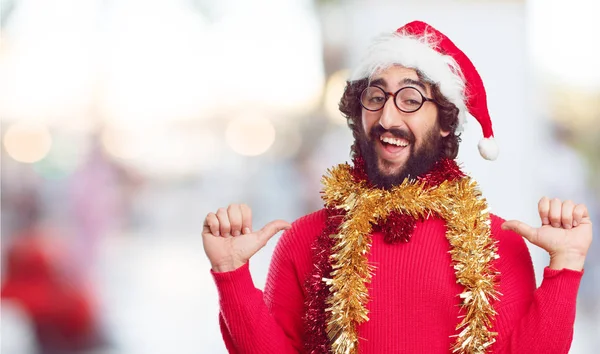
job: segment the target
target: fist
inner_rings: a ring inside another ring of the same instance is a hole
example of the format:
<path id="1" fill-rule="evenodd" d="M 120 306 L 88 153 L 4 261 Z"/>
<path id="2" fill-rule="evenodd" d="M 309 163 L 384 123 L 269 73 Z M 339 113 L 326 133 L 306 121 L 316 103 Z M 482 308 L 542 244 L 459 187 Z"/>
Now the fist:
<path id="1" fill-rule="evenodd" d="M 252 228 L 252 211 L 246 204 L 232 204 L 227 208 L 219 208 L 216 213 L 208 213 L 205 219 L 202 233 L 204 250 L 211 263 L 213 271 L 218 272 L 232 271 L 247 263 L 249 259 L 265 245 L 269 239 L 280 231 L 290 229 L 291 225 L 285 221 L 281 220 L 272 221 L 256 232 Z"/>
<path id="2" fill-rule="evenodd" d="M 550 267 L 556 269 L 566 268 L 576 270 L 583 270 L 583 264 L 592 240 L 592 225 L 587 208 L 584 204 L 575 204 L 570 201 L 563 202 L 556 198 L 551 200 L 544 196 L 538 203 L 538 210 L 541 221 L 541 227 L 534 228 L 520 221 L 512 220 L 506 222 L 502 225 L 503 229 L 509 229 L 515 231 L 533 244 L 542 248 L 548 252 L 551 258 Z"/>

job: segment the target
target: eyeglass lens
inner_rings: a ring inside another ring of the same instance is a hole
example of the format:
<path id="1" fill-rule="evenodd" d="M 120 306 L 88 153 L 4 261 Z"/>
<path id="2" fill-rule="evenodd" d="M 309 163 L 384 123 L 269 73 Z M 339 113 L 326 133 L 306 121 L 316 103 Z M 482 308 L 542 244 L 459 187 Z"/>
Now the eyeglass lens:
<path id="1" fill-rule="evenodd" d="M 413 112 L 419 109 L 423 103 L 423 96 L 418 90 L 412 87 L 406 87 L 398 91 L 395 97 L 395 104 L 401 111 L 408 112 Z M 370 86 L 364 90 L 361 96 L 361 104 L 367 109 L 373 111 L 380 110 L 385 105 L 388 94 L 385 93 L 381 88 L 374 86 Z"/>

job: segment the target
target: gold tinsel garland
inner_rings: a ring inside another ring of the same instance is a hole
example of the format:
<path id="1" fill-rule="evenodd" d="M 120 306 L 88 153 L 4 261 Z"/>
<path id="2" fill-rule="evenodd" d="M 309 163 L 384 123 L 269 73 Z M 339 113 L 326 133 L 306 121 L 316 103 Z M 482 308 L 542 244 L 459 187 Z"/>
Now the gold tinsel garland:
<path id="1" fill-rule="evenodd" d="M 332 270 L 331 279 L 323 279 L 329 287 L 330 294 L 327 303 L 328 320 L 326 329 L 333 353 L 344 354 L 358 353 L 358 342 L 357 325 L 368 320 L 367 304 L 369 300 L 367 287 L 375 268 L 367 263 L 371 244 L 372 225 L 387 218 L 391 211 L 410 215 L 416 219 L 436 215 L 445 220 L 447 228 L 446 236 L 451 246 L 450 252 L 457 281 L 464 289 L 460 296 L 465 314 L 456 328 L 458 332 L 452 351 L 458 353 L 484 353 L 495 341 L 496 333 L 491 331 L 492 323 L 496 313 L 490 301 L 497 300 L 499 294 L 495 288 L 495 280 L 498 273 L 492 269 L 491 262 L 498 258 L 497 247 L 490 233 L 490 218 L 486 202 L 479 191 L 476 182 L 467 176 L 455 181 L 446 181 L 437 186 L 426 187 L 425 183 L 406 180 L 400 185 L 388 190 L 369 188 L 365 182 L 354 182 L 348 164 L 342 164 L 329 171 L 329 175 L 323 176 L 323 198 L 327 206 L 345 210 L 346 214 L 337 234 L 331 235 L 336 241 L 331 254 Z"/>

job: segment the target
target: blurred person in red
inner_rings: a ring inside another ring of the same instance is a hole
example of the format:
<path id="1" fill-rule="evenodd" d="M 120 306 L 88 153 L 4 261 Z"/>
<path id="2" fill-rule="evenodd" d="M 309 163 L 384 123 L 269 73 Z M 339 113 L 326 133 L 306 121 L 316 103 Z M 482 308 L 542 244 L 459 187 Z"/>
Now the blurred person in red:
<path id="1" fill-rule="evenodd" d="M 474 180 L 464 174 L 455 161 L 460 141 L 460 132 L 468 111 L 481 125 L 484 137 L 478 145 L 482 156 L 491 161 L 498 157 L 482 79 L 469 59 L 450 39 L 429 25 L 415 21 L 375 40 L 349 80 L 339 106 L 353 132 L 352 165 L 342 164 L 331 169 L 323 179 L 324 208 L 290 224 L 278 219 L 257 231 L 253 230 L 251 208 L 237 203 L 208 214 L 204 222 L 203 242 L 220 298 L 220 326 L 227 349 L 232 353 L 468 353 L 567 353 L 572 342 L 577 294 L 592 236 L 592 228 L 586 205 L 543 197 L 537 205 L 541 223 L 537 229 L 517 220 L 506 221 L 491 213 Z M 285 230 L 274 251 L 264 293 L 255 288 L 249 270 L 248 261 L 279 230 Z M 524 238 L 548 252 L 551 258 L 540 287 L 536 289 L 533 265 Z"/>
<path id="2" fill-rule="evenodd" d="M 7 252 L 4 279 L 1 290 L 1 297 L 3 301 L 9 300 L 23 309 L 30 319 L 34 327 L 40 353 L 47 354 L 58 354 L 79 353 L 98 347 L 100 343 L 96 323 L 97 319 L 93 311 L 93 301 L 91 295 L 84 286 L 75 282 L 67 276 L 62 266 L 66 258 L 66 251 L 57 240 L 48 236 L 46 232 L 38 228 L 31 228 L 13 238 Z"/>

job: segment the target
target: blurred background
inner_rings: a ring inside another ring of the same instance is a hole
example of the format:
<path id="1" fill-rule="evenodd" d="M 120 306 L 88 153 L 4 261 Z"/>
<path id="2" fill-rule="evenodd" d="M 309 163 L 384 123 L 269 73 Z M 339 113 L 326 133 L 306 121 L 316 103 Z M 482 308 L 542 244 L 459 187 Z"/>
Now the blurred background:
<path id="1" fill-rule="evenodd" d="M 362 0 L 1 0 L 0 60 L 2 291 L 1 350 L 5 354 L 52 353 L 225 353 L 217 322 L 218 300 L 200 240 L 204 215 L 230 203 L 245 202 L 253 208 L 255 227 L 279 217 L 290 221 L 320 208 L 320 178 L 327 168 L 348 159 L 352 137 L 337 107 L 347 77 L 371 38 L 415 19 L 425 20 L 449 36 L 475 63 L 486 85 L 500 156 L 493 164 L 480 158 L 476 146 L 482 131 L 471 117 L 463 136 L 459 160 L 480 183 L 494 213 L 538 225 L 537 202 L 543 194 L 586 203 L 596 224 L 600 225 L 600 49 L 600 2 L 592 0 L 440 0 L 414 1 Z M 600 229 L 597 225 L 580 290 L 572 353 L 593 353 L 600 345 Z M 256 287 L 263 288 L 275 239 L 254 257 L 251 267 Z M 538 283 L 548 259 L 544 252 L 531 247 Z"/>

